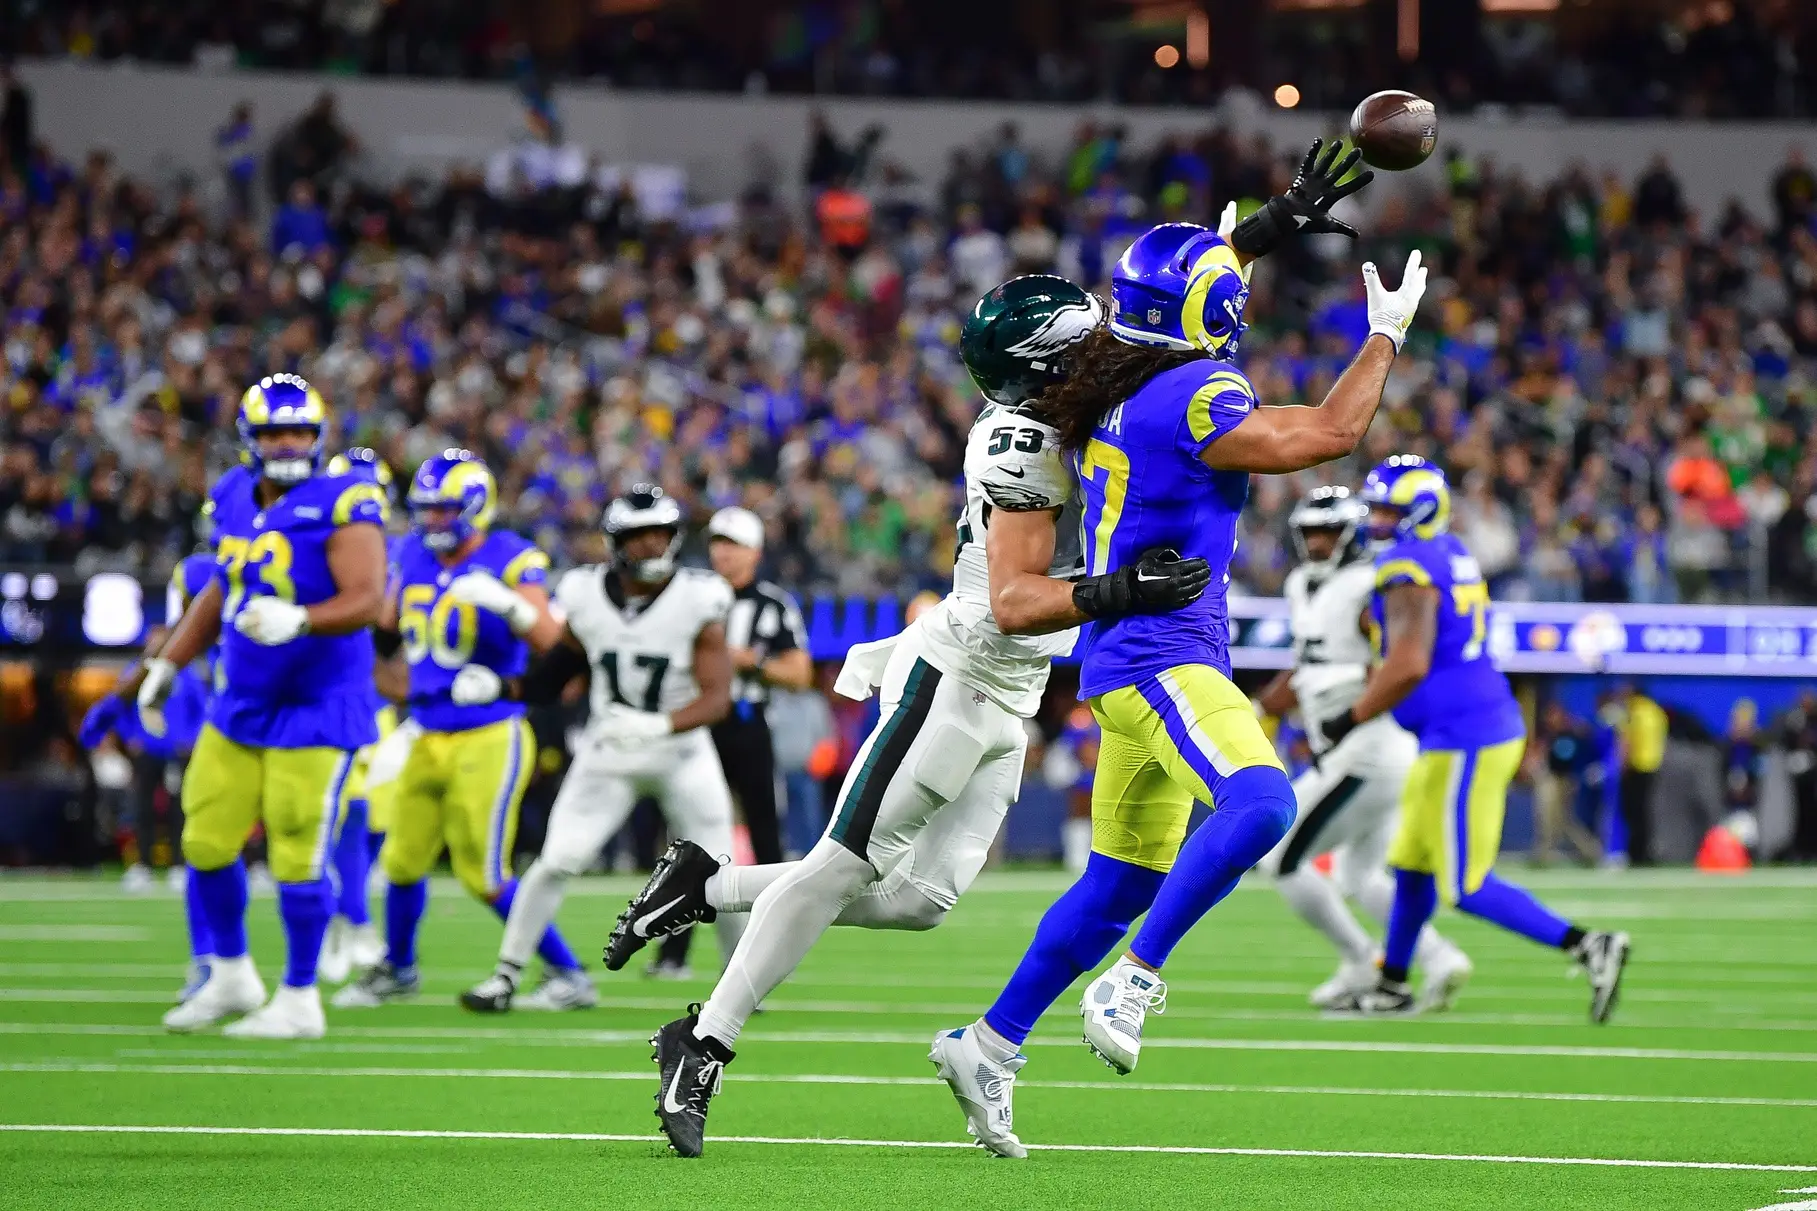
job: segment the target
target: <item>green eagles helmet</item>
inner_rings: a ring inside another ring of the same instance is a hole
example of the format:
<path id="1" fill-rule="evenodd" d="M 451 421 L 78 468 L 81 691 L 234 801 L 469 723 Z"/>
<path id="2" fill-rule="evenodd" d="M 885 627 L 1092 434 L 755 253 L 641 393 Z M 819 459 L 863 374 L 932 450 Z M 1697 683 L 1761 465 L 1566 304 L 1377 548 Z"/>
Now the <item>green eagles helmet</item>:
<path id="1" fill-rule="evenodd" d="M 1015 277 L 984 294 L 967 318 L 960 334 L 960 356 L 980 391 L 994 403 L 1014 407 L 1039 396 L 1047 386 L 1064 378 L 1066 350 L 1104 320 L 1104 306 L 1096 296 L 1062 277 L 1038 274 Z"/>

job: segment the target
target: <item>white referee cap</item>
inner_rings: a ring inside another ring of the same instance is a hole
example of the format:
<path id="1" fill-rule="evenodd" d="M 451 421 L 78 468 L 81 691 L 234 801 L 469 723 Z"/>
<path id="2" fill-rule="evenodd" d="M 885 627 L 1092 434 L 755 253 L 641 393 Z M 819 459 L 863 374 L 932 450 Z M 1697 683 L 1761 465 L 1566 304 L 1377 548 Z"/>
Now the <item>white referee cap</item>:
<path id="1" fill-rule="evenodd" d="M 764 543 L 764 523 L 753 511 L 740 507 L 727 507 L 719 510 L 713 515 L 706 529 L 709 538 L 722 538 L 747 548 L 762 550 Z"/>

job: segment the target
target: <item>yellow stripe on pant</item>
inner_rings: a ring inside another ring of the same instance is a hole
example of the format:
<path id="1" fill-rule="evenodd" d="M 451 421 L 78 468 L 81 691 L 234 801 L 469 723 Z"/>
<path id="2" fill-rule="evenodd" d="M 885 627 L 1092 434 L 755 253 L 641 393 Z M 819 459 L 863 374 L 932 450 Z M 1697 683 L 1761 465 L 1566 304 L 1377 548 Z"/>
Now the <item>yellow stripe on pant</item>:
<path id="1" fill-rule="evenodd" d="M 1218 790 L 1225 778 L 1243 768 L 1282 765 L 1245 695 L 1224 675 L 1207 665 L 1181 665 L 1131 686 L 1100 695 L 1089 703 L 1103 731 L 1092 790 L 1093 852 L 1157 871 L 1170 871 L 1183 842 L 1195 800 L 1216 807 Z"/>
<path id="2" fill-rule="evenodd" d="M 322 877 L 326 857 L 344 814 L 354 761 L 354 753 L 330 748 L 275 749 L 242 745 L 227 738 L 211 725 L 204 725 L 186 770 L 182 788 L 184 814 L 183 847 L 187 861 L 201 871 L 229 866 L 241 853 L 254 825 L 264 820 L 271 873 L 279 883 L 307 882 Z"/>
<path id="3" fill-rule="evenodd" d="M 1391 867 L 1435 875 L 1440 896 L 1450 905 L 1481 887 L 1498 854 L 1509 786 L 1518 770 L 1525 745 L 1524 736 L 1493 745 L 1465 750 L 1422 750 L 1412 766 L 1403 791 L 1400 823 L 1385 860 Z"/>
<path id="4" fill-rule="evenodd" d="M 535 740 L 527 722 L 521 716 L 458 732 L 424 731 L 415 741 L 397 782 L 390 823 L 379 860 L 389 882 L 410 885 L 428 875 L 445 845 L 455 874 L 473 895 L 489 901 L 503 885 L 516 831 L 519 807 L 534 768 Z"/>

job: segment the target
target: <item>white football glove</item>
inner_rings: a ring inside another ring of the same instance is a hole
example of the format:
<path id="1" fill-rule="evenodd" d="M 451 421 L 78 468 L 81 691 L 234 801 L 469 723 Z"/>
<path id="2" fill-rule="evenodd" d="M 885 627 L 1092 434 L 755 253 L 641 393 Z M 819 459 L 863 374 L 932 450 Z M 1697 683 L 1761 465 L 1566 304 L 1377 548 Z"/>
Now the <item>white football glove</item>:
<path id="1" fill-rule="evenodd" d="M 614 704 L 606 708 L 595 721 L 594 732 L 600 739 L 615 742 L 622 745 L 657 739 L 673 734 L 673 724 L 668 713 L 642 711 L 626 706 Z"/>
<path id="2" fill-rule="evenodd" d="M 447 595 L 458 601 L 466 602 L 503 618 L 515 635 L 523 636 L 536 624 L 538 608 L 488 571 L 474 570 L 455 578 L 446 590 Z"/>
<path id="3" fill-rule="evenodd" d="M 240 633 L 257 643 L 266 646 L 277 646 L 293 640 L 308 631 L 308 613 L 306 608 L 271 596 L 258 596 L 246 602 L 234 619 L 234 626 Z"/>
<path id="4" fill-rule="evenodd" d="M 161 657 L 153 657 L 146 661 L 144 678 L 141 682 L 136 698 L 140 721 L 146 732 L 160 738 L 166 734 L 166 723 L 162 709 L 172 690 L 179 669 L 172 661 Z"/>
<path id="5" fill-rule="evenodd" d="M 1398 353 L 1401 349 L 1426 287 L 1427 271 L 1421 264 L 1421 253 L 1416 249 L 1409 256 L 1400 287 L 1391 291 L 1382 286 L 1375 263 L 1365 263 L 1362 268 L 1367 298 L 1367 311 L 1371 334 L 1380 334 L 1389 339 Z"/>
<path id="6" fill-rule="evenodd" d="M 451 700 L 457 705 L 475 705 L 488 704 L 498 700 L 503 690 L 503 679 L 492 669 L 479 665 L 467 664 L 457 672 L 450 689 Z"/>

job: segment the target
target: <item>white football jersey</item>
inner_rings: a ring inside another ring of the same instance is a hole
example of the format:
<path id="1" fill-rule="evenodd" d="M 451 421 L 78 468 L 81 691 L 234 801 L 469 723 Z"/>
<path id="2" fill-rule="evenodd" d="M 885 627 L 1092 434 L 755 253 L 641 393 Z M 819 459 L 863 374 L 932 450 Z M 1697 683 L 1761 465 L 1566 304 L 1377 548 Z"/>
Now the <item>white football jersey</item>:
<path id="1" fill-rule="evenodd" d="M 1301 716 L 1311 736 L 1318 737 L 1317 723 L 1345 712 L 1362 692 L 1373 654 L 1360 622 L 1375 588 L 1375 571 L 1371 561 L 1363 559 L 1347 563 L 1316 579 L 1310 567 L 1301 564 L 1289 572 L 1285 584 L 1297 664 L 1291 681 L 1300 705 Z M 1321 736 L 1314 747 L 1323 745 Z"/>
<path id="2" fill-rule="evenodd" d="M 1022 411 L 993 404 L 985 407 L 968 436 L 964 462 L 965 495 L 952 593 L 918 622 L 932 661 L 945 672 L 966 681 L 1015 714 L 1031 718 L 1038 709 L 1053 658 L 1070 652 L 1077 637 L 1077 629 L 1037 636 L 1010 636 L 999 631 L 990 613 L 990 591 L 985 539 L 992 515 L 998 510 L 1025 511 L 1058 509 L 1055 555 L 1047 574 L 1061 578 L 1075 576 L 1081 568 L 1080 505 L 1073 469 L 1054 427 Z"/>
<path id="3" fill-rule="evenodd" d="M 713 622 L 725 623 L 735 597 L 729 583 L 713 572 L 682 567 L 655 598 L 633 599 L 616 594 L 616 585 L 608 586 L 609 569 L 598 564 L 569 570 L 557 581 L 553 600 L 565 613 L 568 627 L 585 649 L 592 669 L 590 707 L 594 718 L 614 703 L 645 711 L 671 712 L 695 700 L 700 695 L 693 664 L 695 643 L 701 631 Z"/>

